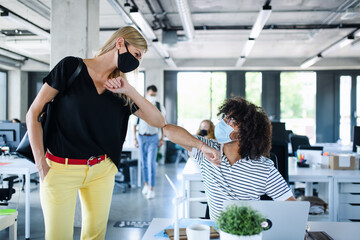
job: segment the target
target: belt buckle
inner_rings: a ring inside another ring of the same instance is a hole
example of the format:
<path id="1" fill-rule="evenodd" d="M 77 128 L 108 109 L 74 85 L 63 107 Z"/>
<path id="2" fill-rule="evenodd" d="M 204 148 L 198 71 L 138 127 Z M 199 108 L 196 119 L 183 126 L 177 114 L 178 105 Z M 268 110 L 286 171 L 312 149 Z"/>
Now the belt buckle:
<path id="1" fill-rule="evenodd" d="M 90 161 L 95 160 L 93 159 L 97 159 L 97 157 L 93 156 L 91 156 L 87 161 L 87 165 L 90 167 L 97 164 L 98 163 L 91 165 L 90 166 Z"/>

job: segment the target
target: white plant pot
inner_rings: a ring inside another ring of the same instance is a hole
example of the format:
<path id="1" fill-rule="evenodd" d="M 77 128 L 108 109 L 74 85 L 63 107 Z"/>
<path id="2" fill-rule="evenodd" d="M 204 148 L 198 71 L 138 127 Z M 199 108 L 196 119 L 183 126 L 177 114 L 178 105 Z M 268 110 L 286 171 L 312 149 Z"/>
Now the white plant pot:
<path id="1" fill-rule="evenodd" d="M 227 233 L 220 230 L 220 240 L 262 240 L 262 233 L 256 235 L 246 236 L 240 236 Z"/>

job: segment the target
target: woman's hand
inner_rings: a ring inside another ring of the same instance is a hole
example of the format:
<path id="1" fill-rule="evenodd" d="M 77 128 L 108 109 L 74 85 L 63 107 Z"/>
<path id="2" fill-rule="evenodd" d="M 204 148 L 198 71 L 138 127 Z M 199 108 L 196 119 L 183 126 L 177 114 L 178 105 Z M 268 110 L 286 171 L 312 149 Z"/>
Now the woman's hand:
<path id="1" fill-rule="evenodd" d="M 116 77 L 118 78 L 113 78 L 106 81 L 104 85 L 105 88 L 110 91 L 114 93 L 119 93 L 127 95 L 127 94 L 133 87 L 129 84 L 127 80 L 121 77 Z"/>
<path id="2" fill-rule="evenodd" d="M 221 162 L 221 155 L 220 151 L 217 150 L 212 148 L 205 144 L 203 144 L 200 150 L 202 151 L 206 159 L 208 160 L 216 166 L 220 166 Z"/>
<path id="3" fill-rule="evenodd" d="M 48 165 L 46 160 L 44 155 L 41 160 L 36 162 L 40 162 L 40 165 L 36 164 L 36 166 L 38 170 L 41 181 L 43 181 L 48 173 L 50 169 L 49 165 Z"/>

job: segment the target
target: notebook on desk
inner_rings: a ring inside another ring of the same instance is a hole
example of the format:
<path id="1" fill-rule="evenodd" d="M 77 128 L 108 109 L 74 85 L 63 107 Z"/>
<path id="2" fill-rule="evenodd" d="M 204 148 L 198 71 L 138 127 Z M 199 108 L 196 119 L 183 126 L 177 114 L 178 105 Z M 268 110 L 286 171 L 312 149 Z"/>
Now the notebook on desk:
<path id="1" fill-rule="evenodd" d="M 281 240 L 286 240 L 290 239 L 295 240 L 304 240 L 306 226 L 308 219 L 308 215 L 309 211 L 310 203 L 305 201 L 248 201 L 234 200 L 224 201 L 224 209 L 228 206 L 234 204 L 238 206 L 244 206 L 242 205 L 250 206 L 254 209 L 258 210 L 264 216 L 272 222 L 272 226 L 269 230 L 263 231 L 263 240 L 270 240 L 274 239 Z"/>

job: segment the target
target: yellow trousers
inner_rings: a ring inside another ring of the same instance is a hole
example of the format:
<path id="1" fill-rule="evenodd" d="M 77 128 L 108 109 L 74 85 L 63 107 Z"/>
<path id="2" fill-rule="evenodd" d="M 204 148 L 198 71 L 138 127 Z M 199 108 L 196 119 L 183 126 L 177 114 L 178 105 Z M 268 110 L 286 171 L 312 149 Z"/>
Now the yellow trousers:
<path id="1" fill-rule="evenodd" d="M 77 193 L 79 190 L 82 212 L 82 222 L 81 239 L 105 239 L 106 230 L 114 185 L 114 178 L 118 170 L 114 163 L 108 157 L 100 163 L 90 167 L 86 165 L 76 165 L 60 164 L 47 159 L 50 169 L 44 180 L 40 182 L 40 197 L 45 223 L 45 239 L 52 240 L 68 240 L 73 239 L 73 234 L 74 218 Z"/>

